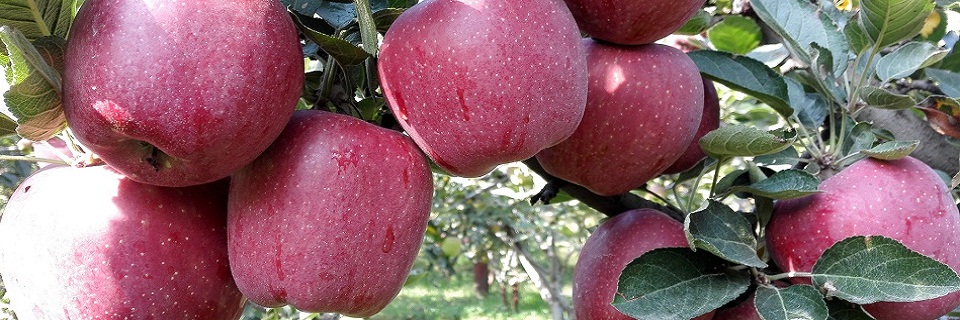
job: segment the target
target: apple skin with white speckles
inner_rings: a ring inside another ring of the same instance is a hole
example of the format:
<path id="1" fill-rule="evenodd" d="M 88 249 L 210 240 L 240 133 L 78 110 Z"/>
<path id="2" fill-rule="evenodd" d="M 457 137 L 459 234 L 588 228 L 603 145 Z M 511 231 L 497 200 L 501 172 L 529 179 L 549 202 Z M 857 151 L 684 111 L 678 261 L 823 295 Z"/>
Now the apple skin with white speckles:
<path id="1" fill-rule="evenodd" d="M 899 241 L 909 248 L 946 264 L 956 271 L 960 269 L 960 214 L 945 184 L 929 166 L 914 158 L 909 157 L 893 161 L 866 159 L 857 162 L 822 182 L 820 186 L 821 193 L 798 199 L 781 201 L 776 204 L 772 218 L 767 228 L 767 247 L 771 257 L 782 270 L 809 272 L 822 253 L 833 244 L 849 237 L 873 235 L 885 236 Z M 951 311 L 960 304 L 960 293 L 953 293 L 940 298 L 918 302 L 902 303 L 880 302 L 863 307 L 879 320 L 935 319 Z M 809 283 L 809 278 L 793 278 L 792 282 Z"/>
<path id="2" fill-rule="evenodd" d="M 650 209 L 638 209 L 622 213 L 606 221 L 591 234 L 582 248 L 574 270 L 573 287 L 573 300 L 576 319 L 583 320 L 626 320 L 632 318 L 620 312 L 611 304 L 617 291 L 618 278 L 628 264 L 645 253 L 655 249 L 669 247 L 688 247 L 682 224 L 658 211 Z M 713 311 L 694 319 L 696 320 L 712 319 Z"/>
<path id="3" fill-rule="evenodd" d="M 167 186 L 186 186 L 210 182 L 227 177 L 257 157 L 278 135 L 294 110 L 302 90 L 304 63 L 297 30 L 283 5 L 275 0 L 225 1 L 203 0 L 87 0 L 80 9 L 72 27 L 64 58 L 63 99 L 65 116 L 77 139 L 107 163 L 130 178 L 144 183 Z"/>
<path id="4" fill-rule="evenodd" d="M 432 177 L 427 160 L 407 136 L 346 116 L 320 111 L 297 111 L 277 141 L 260 157 L 232 177 L 228 208 L 228 243 L 231 267 L 239 288 L 252 301 L 263 306 L 274 307 L 289 304 L 300 310 L 315 312 L 334 312 L 355 317 L 366 317 L 378 313 L 399 293 L 421 245 L 431 206 L 433 190 Z"/>
<path id="5" fill-rule="evenodd" d="M 569 11 L 560 0 L 519 1 L 506 0 L 426 0 L 404 12 L 386 33 L 381 50 L 378 67 L 384 94 L 395 117 L 411 137 L 437 165 L 453 175 L 475 178 L 488 173 L 500 164 L 528 159 L 539 151 L 562 141 L 572 134 L 583 115 L 587 89 L 586 63 L 576 24 Z"/>
<path id="6" fill-rule="evenodd" d="M 705 79 L 703 80 L 704 90 L 704 107 L 701 118 L 700 125 L 694 137 L 687 148 L 683 153 L 671 166 L 664 170 L 663 174 L 676 174 L 690 169 L 702 160 L 707 156 L 699 144 L 699 140 L 708 133 L 719 128 L 720 124 L 720 109 L 719 98 L 715 87 L 712 81 Z"/>
<path id="7" fill-rule="evenodd" d="M 616 0 L 565 0 L 582 31 L 595 38 L 614 43 L 626 45 L 637 45 L 651 43 L 667 36 L 677 30 L 704 5 L 705 0 L 634 0 L 630 1 Z"/>
<path id="8" fill-rule="evenodd" d="M 0 221 L 0 272 L 14 310 L 21 319 L 237 319 L 242 311 L 244 299 L 232 279 L 228 264 L 225 226 L 227 185 L 225 181 L 185 188 L 171 188 L 146 185 L 130 180 L 106 166 L 80 168 L 49 166 L 26 179 L 13 194 Z"/>
<path id="9" fill-rule="evenodd" d="M 536 157 L 547 173 L 585 187 L 596 194 L 608 196 L 629 192 L 662 172 L 681 156 L 693 140 L 700 123 L 704 100 L 703 83 L 696 65 L 686 54 L 672 47 L 656 44 L 631 47 L 605 44 L 585 39 L 584 44 L 588 53 L 589 86 L 587 107 L 583 119 L 574 134 L 564 142 L 540 152 Z"/>

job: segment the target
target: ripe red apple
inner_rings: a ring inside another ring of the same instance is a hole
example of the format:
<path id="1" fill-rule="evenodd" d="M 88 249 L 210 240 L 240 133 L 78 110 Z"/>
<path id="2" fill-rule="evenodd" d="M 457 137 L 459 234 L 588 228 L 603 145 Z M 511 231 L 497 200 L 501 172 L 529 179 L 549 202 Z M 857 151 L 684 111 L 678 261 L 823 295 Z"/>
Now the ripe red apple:
<path id="1" fill-rule="evenodd" d="M 776 204 L 773 216 L 767 228 L 767 246 L 771 257 L 783 271 L 810 271 L 822 252 L 835 243 L 851 236 L 878 235 L 898 240 L 909 248 L 946 264 L 957 272 L 960 268 L 960 214 L 945 184 L 930 167 L 918 160 L 908 157 L 894 161 L 867 159 L 855 163 L 836 175 L 823 181 L 820 187 L 821 193 L 799 199 L 781 201 Z M 912 303 L 878 303 L 864 306 L 865 310 L 878 319 L 935 319 L 951 311 L 960 304 L 960 293 L 953 293 L 940 298 Z M 793 282 L 810 283 L 809 278 L 795 278 Z"/>
<path id="2" fill-rule="evenodd" d="M 255 161 L 232 177 L 228 209 L 228 241 L 231 267 L 239 288 L 252 302 L 270 307 L 289 304 L 301 310 L 316 312 L 334 312 L 356 317 L 368 317 L 382 310 L 400 291 L 421 245 L 431 206 L 433 187 L 429 165 L 414 143 L 400 133 L 378 127 L 351 117 L 320 111 L 298 111 L 277 141 Z"/>
<path id="3" fill-rule="evenodd" d="M 183 188 L 158 187 L 135 182 L 105 166 L 81 168 L 50 166 L 27 178 L 10 198 L 0 222 L 0 271 L 14 310 L 23 319 L 237 319 L 243 307 L 243 298 L 232 279 L 228 264 L 226 236 L 226 182 Z"/>
<path id="4" fill-rule="evenodd" d="M 704 5 L 705 0 L 651 0 L 643 1 L 639 0 L 627 1 L 599 0 L 565 0 L 582 31 L 595 38 L 614 43 L 628 45 L 636 45 L 650 43 L 667 36 L 677 30 Z"/>
<path id="5" fill-rule="evenodd" d="M 720 124 L 720 109 L 719 98 L 715 87 L 712 81 L 703 78 L 704 96 L 704 107 L 699 127 L 690 144 L 680 157 L 671 166 L 664 170 L 663 174 L 673 174 L 682 172 L 688 170 L 702 160 L 706 155 L 700 146 L 699 141 L 702 137 L 711 131 L 718 129 Z"/>
<path id="6" fill-rule="evenodd" d="M 589 86 L 587 107 L 582 121 L 573 135 L 565 141 L 538 154 L 537 158 L 547 172 L 555 176 L 580 185 L 600 195 L 616 195 L 630 191 L 659 174 L 677 160 L 694 139 L 704 108 L 704 89 L 698 68 L 687 55 L 677 49 L 657 44 L 630 47 L 604 44 L 589 40 L 584 40 L 588 55 Z"/>
<path id="7" fill-rule="evenodd" d="M 685 237 L 682 224 L 655 210 L 649 209 L 638 209 L 622 213 L 604 222 L 587 240 L 582 248 L 574 271 L 573 288 L 573 300 L 576 318 L 582 320 L 601 319 L 605 320 L 628 319 L 632 318 L 618 311 L 611 304 L 617 292 L 618 279 L 625 267 L 632 261 L 647 252 L 658 248 L 671 247 L 687 247 L 688 243 Z M 711 319 L 713 311 L 694 319 L 699 320 Z"/>
<path id="8" fill-rule="evenodd" d="M 384 93 L 396 118 L 411 137 L 432 160 L 451 174 L 468 177 L 484 175 L 500 164 L 527 159 L 543 149 L 556 144 L 570 136 L 583 116 L 587 88 L 586 64 L 576 24 L 568 10 L 560 0 L 527 1 L 497 0 L 426 0 L 403 13 L 386 33 L 379 58 L 379 72 Z"/>
<path id="9" fill-rule="evenodd" d="M 184 186 L 210 182 L 226 177 L 253 160 L 276 138 L 295 108 L 303 83 L 303 60 L 297 32 L 283 5 L 275 0 L 226 1 L 204 0 L 184 1 L 162 0 L 88 0 L 82 6 L 72 27 L 66 52 L 63 82 L 63 105 L 68 124 L 81 142 L 118 171 L 136 181 L 163 186 Z"/>

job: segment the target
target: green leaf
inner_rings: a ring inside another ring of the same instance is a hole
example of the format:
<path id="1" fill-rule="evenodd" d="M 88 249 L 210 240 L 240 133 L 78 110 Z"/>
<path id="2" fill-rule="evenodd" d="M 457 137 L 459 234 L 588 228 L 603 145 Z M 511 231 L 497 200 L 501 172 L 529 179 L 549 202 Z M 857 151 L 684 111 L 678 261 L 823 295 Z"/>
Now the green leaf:
<path id="1" fill-rule="evenodd" d="M 701 50 L 688 53 L 700 70 L 702 75 L 714 81 L 719 82 L 731 88 L 748 94 L 768 104 L 784 117 L 788 117 L 793 114 L 793 110 L 789 103 L 787 84 L 781 75 L 757 60 L 742 56 L 717 51 Z"/>
<path id="2" fill-rule="evenodd" d="M 735 186 L 731 188 L 730 192 L 746 192 L 761 196 L 779 200 L 791 199 L 798 198 L 817 193 L 820 180 L 810 173 L 800 170 L 789 169 L 782 171 L 776 173 L 766 179 L 747 186 Z"/>
<path id="3" fill-rule="evenodd" d="M 825 301 L 829 310 L 831 320 L 874 320 L 874 318 L 868 314 L 858 305 L 854 304 L 838 299 L 832 299 Z"/>
<path id="4" fill-rule="evenodd" d="M 853 153 L 857 153 L 863 150 L 872 148 L 877 139 L 876 135 L 873 132 L 873 126 L 865 122 L 860 122 L 850 128 L 844 140 L 842 155 L 845 156 Z"/>
<path id="5" fill-rule="evenodd" d="M 910 108 L 916 105 L 918 103 L 911 96 L 898 94 L 876 87 L 865 86 L 861 90 L 860 96 L 868 106 L 883 109 L 900 110 Z"/>
<path id="6" fill-rule="evenodd" d="M 77 7 L 83 0 L 0 0 L 0 26 L 6 25 L 16 29 L 23 33 L 27 39 L 33 40 L 46 36 L 57 36 L 61 38 L 67 38 Z"/>
<path id="7" fill-rule="evenodd" d="M 732 262 L 759 268 L 766 268 L 767 264 L 762 261 L 757 254 L 758 243 L 751 224 L 743 215 L 734 211 L 722 203 L 710 200 L 705 208 L 691 213 L 686 217 L 684 229 L 688 241 L 694 249 L 702 249 L 712 253 L 717 256 Z"/>
<path id="8" fill-rule="evenodd" d="M 925 42 L 910 42 L 889 53 L 878 60 L 876 72 L 878 77 L 882 82 L 888 82 L 892 80 L 906 77 L 920 69 L 934 64 L 940 61 L 949 53 L 932 44 Z"/>
<path id="9" fill-rule="evenodd" d="M 618 291 L 612 305 L 621 312 L 637 319 L 674 320 L 686 320 L 704 314 L 721 306 L 734 299 L 746 291 L 750 284 L 750 276 L 743 272 L 734 272 L 716 268 L 724 261 L 706 252 L 694 252 L 686 248 L 661 248 L 645 253 L 627 266 L 619 278 Z"/>
<path id="10" fill-rule="evenodd" d="M 46 140 L 65 128 L 66 122 L 61 106 L 61 98 L 60 94 L 61 82 L 59 73 L 45 61 L 44 56 L 48 57 L 55 64 L 62 60 L 62 53 L 66 43 L 54 41 L 37 41 L 41 45 L 40 50 L 28 41 L 22 33 L 3 25 L 0 29 L 0 39 L 5 45 L 7 52 L 0 55 L 7 59 L 0 59 L 8 64 L 3 66 L 10 83 L 10 89 L 3 95 L 5 104 L 11 114 L 15 117 L 18 124 L 17 132 L 25 138 L 36 141 Z"/>
<path id="11" fill-rule="evenodd" d="M 708 28 L 710 23 L 711 23 L 712 17 L 708 12 L 704 10 L 700 10 L 692 17 L 682 26 L 678 30 L 674 32 L 674 34 L 687 35 L 696 35 L 701 33 Z"/>
<path id="12" fill-rule="evenodd" d="M 874 158 L 882 160 L 895 160 L 903 158 L 907 156 L 915 150 L 919 145 L 919 141 L 889 141 L 867 150 L 860 151 L 861 154 Z"/>
<path id="13" fill-rule="evenodd" d="M 770 286 L 762 285 L 757 288 L 754 301 L 758 313 L 764 320 L 827 320 L 829 316 L 828 308 L 822 296 L 818 290 L 812 286 L 808 285 L 795 285 L 782 289 Z"/>
<path id="14" fill-rule="evenodd" d="M 9 135 L 16 134 L 17 123 L 7 115 L 0 113 L 0 137 Z"/>
<path id="15" fill-rule="evenodd" d="M 796 148 L 791 146 L 779 152 L 771 154 L 760 156 L 754 158 L 754 162 L 759 164 L 770 165 L 788 165 L 792 166 L 797 164 L 799 161 L 800 155 Z"/>
<path id="16" fill-rule="evenodd" d="M 718 50 L 742 55 L 747 53 L 758 47 L 762 39 L 762 35 L 760 27 L 754 20 L 743 16 L 733 15 L 725 18 L 720 22 L 716 24 L 708 30 L 707 34 L 711 44 Z"/>
<path id="17" fill-rule="evenodd" d="M 882 301 L 897 302 L 908 302 L 932 299 L 960 290 L 960 278 L 949 266 L 911 250 L 895 240 L 880 236 L 857 236 L 845 239 L 833 245 L 825 251 L 814 266 L 812 279 L 815 286 L 825 290 L 827 297 L 837 297 L 857 304 L 868 304 Z"/>
<path id="18" fill-rule="evenodd" d="M 845 25 L 845 26 L 843 31 L 848 41 L 849 46 L 854 53 L 859 55 L 867 50 L 871 46 L 871 41 L 866 34 L 859 24 L 853 23 L 849 23 Z"/>
<path id="19" fill-rule="evenodd" d="M 829 108 L 822 96 L 815 94 L 809 94 L 804 91 L 803 85 L 796 80 L 789 78 L 784 78 L 788 86 L 789 96 L 790 102 L 800 123 L 807 128 L 815 129 L 821 127 L 829 112 Z"/>
<path id="20" fill-rule="evenodd" d="M 934 3 L 930 0 L 861 0 L 861 11 L 858 18 L 858 23 L 872 43 L 879 49 L 917 36 L 921 30 L 927 17 L 934 7 Z"/>
<path id="21" fill-rule="evenodd" d="M 795 132 L 772 131 L 768 132 L 750 126 L 740 125 L 732 125 L 723 127 L 708 133 L 699 142 L 705 153 L 717 159 L 728 157 L 745 156 L 758 156 L 776 153 L 786 149 L 794 143 L 797 137 Z"/>
<path id="22" fill-rule="evenodd" d="M 833 76 L 839 76 L 846 69 L 848 48 L 844 33 L 840 32 L 838 26 L 832 21 L 828 15 L 822 14 L 819 7 L 805 0 L 752 0 L 751 4 L 758 16 L 764 21 L 779 35 L 784 39 L 784 43 L 805 65 L 815 65 L 812 45 L 816 43 L 831 52 L 831 69 Z"/>
<path id="23" fill-rule="evenodd" d="M 925 70 L 925 74 L 932 79 L 937 82 L 941 90 L 947 95 L 954 98 L 960 98 L 960 73 L 937 69 L 929 68 Z"/>
<path id="24" fill-rule="evenodd" d="M 299 15 L 293 15 L 299 28 L 306 37 L 315 43 L 323 50 L 336 60 L 342 66 L 357 65 L 363 63 L 367 58 L 371 56 L 367 51 L 345 40 L 328 35 L 312 29 L 303 24 Z"/>

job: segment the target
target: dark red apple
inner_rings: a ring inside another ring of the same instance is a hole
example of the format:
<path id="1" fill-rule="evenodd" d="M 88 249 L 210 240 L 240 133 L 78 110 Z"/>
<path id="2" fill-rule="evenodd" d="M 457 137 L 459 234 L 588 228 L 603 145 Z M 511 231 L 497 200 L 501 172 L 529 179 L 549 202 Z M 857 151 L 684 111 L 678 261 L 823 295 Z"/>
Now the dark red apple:
<path id="1" fill-rule="evenodd" d="M 582 186 L 600 195 L 618 195 L 634 189 L 662 172 L 679 158 L 692 142 L 699 126 L 704 103 L 703 83 L 696 65 L 686 54 L 674 48 L 657 44 L 630 47 L 604 44 L 589 40 L 583 40 L 588 54 L 589 88 L 587 107 L 582 121 L 573 135 L 565 141 L 538 154 L 537 158 L 547 172 L 555 176 Z"/>
<path id="2" fill-rule="evenodd" d="M 651 43 L 667 36 L 677 30 L 704 5 L 705 0 L 638 0 L 626 1 L 604 0 L 565 0 L 582 31 L 595 38 L 614 43 L 628 45 L 635 45 Z"/>
<path id="3" fill-rule="evenodd" d="M 165 0 L 88 0 L 82 6 L 72 27 L 66 52 L 63 82 L 63 106 L 68 123 L 79 140 L 107 163 L 134 180 L 154 185 L 185 186 L 209 182 L 226 177 L 253 160 L 276 138 L 295 108 L 303 83 L 303 59 L 297 31 L 283 5 L 275 0 L 224 1 L 206 0 L 181 1 Z"/>
<path id="4" fill-rule="evenodd" d="M 316 312 L 334 312 L 356 317 L 365 317 L 378 313 L 399 293 L 421 245 L 430 210 L 433 189 L 431 173 L 426 159 L 407 136 L 350 117 L 321 111 L 298 111 L 276 142 L 256 160 L 232 177 L 228 208 L 228 236 L 230 264 L 239 288 L 252 302 L 269 307 L 289 304 L 301 310 Z"/>
<path id="5" fill-rule="evenodd" d="M 587 240 L 582 248 L 574 271 L 573 288 L 573 300 L 576 319 L 583 320 L 597 319 L 601 320 L 633 319 L 615 309 L 611 304 L 617 292 L 618 279 L 625 267 L 632 261 L 647 252 L 658 248 L 671 247 L 688 247 L 682 224 L 658 211 L 650 209 L 638 209 L 622 213 L 604 222 Z M 699 320 L 711 319 L 713 311 L 694 319 Z"/>
<path id="6" fill-rule="evenodd" d="M 484 175 L 500 164 L 527 159 L 543 149 L 566 139 L 575 129 L 583 114 L 587 88 L 586 64 L 578 30 L 572 16 L 560 0 L 525 1 L 501 0 L 425 0 L 402 14 L 385 35 L 378 65 L 383 91 L 396 118 L 411 137 L 432 160 L 451 174 L 468 177 Z"/>
<path id="7" fill-rule="evenodd" d="M 767 246 L 771 257 L 783 271 L 798 271 L 809 272 L 824 250 L 839 241 L 852 236 L 877 235 L 896 239 L 909 248 L 946 264 L 956 271 L 960 271 L 960 219 L 957 207 L 945 184 L 929 166 L 911 157 L 894 161 L 867 159 L 855 163 L 836 175 L 823 181 L 820 187 L 821 193 L 798 199 L 778 202 L 767 228 Z M 960 291 L 937 299 L 907 303 L 878 303 L 864 306 L 865 310 L 878 319 L 935 319 L 953 310 L 960 304 Z M 794 278 L 794 282 L 809 283 L 809 278 Z"/>
<path id="8" fill-rule="evenodd" d="M 0 271 L 14 310 L 23 319 L 237 319 L 243 307 L 243 298 L 232 279 L 228 263 L 225 226 L 227 182 L 183 188 L 158 187 L 135 182 L 105 166 L 81 168 L 50 166 L 29 177 L 19 186 L 6 205 L 0 226 Z"/>
<path id="9" fill-rule="evenodd" d="M 680 157 L 680 158 L 664 171 L 663 174 L 673 174 L 682 172 L 690 169 L 707 156 L 700 146 L 699 141 L 702 137 L 711 131 L 718 129 L 720 124 L 720 109 L 719 98 L 715 87 L 712 81 L 703 78 L 704 94 L 704 107 L 699 127 L 690 144 Z"/>

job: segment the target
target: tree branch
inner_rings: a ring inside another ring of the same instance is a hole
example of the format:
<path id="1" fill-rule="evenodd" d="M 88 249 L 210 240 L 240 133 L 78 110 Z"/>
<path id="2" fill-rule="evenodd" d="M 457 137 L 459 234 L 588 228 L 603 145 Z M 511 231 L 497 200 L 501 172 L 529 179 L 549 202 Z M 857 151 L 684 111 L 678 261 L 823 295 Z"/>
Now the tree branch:
<path id="1" fill-rule="evenodd" d="M 598 195 L 581 186 L 564 181 L 547 173 L 535 158 L 531 158 L 522 162 L 529 168 L 548 181 L 548 188 L 552 184 L 580 201 L 590 207 L 608 216 L 612 217 L 624 212 L 636 209 L 647 208 L 660 211 L 679 221 L 683 221 L 685 217 L 683 213 L 671 208 L 651 201 L 631 193 L 626 193 L 614 196 L 604 196 Z M 537 195 L 548 204 L 550 199 L 545 197 L 545 191 Z"/>

